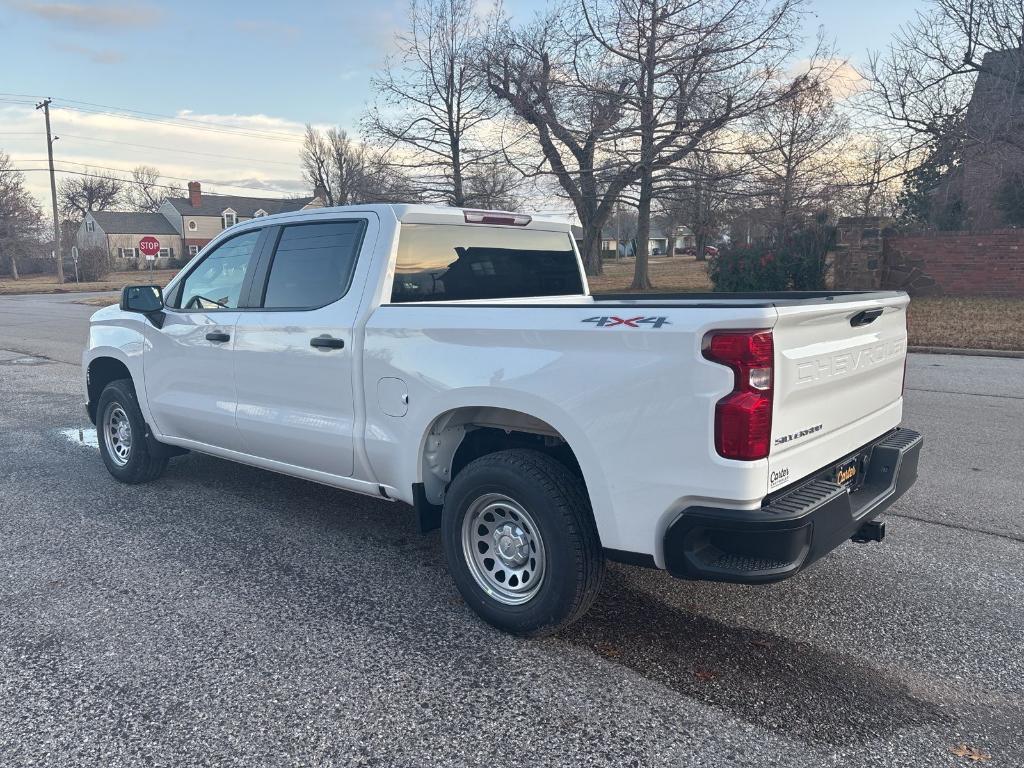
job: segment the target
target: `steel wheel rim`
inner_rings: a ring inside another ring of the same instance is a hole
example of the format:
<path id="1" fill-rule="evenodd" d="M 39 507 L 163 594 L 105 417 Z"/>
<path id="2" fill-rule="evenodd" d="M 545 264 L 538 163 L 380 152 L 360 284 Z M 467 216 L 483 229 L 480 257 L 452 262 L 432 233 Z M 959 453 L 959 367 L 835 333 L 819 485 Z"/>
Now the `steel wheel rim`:
<path id="1" fill-rule="evenodd" d="M 464 516 L 462 526 L 462 542 L 464 559 L 476 583 L 492 598 L 505 605 L 520 605 L 533 598 L 543 583 L 546 567 L 546 555 L 539 529 L 535 521 L 523 506 L 503 493 L 489 493 L 479 497 L 472 503 Z"/>
<path id="2" fill-rule="evenodd" d="M 130 459 L 132 446 L 132 433 L 130 421 L 123 407 L 115 401 L 107 407 L 103 420 L 103 428 L 104 442 L 109 456 L 114 464 L 118 466 L 125 466 Z"/>

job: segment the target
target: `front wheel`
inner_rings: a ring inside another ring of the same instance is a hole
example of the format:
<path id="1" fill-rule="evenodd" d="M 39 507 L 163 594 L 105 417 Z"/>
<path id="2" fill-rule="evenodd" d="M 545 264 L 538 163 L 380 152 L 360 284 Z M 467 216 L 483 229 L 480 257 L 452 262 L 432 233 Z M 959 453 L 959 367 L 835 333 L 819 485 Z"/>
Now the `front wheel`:
<path id="1" fill-rule="evenodd" d="M 559 461 L 538 451 L 517 449 L 489 454 L 470 463 L 456 477 L 449 490 L 442 513 L 442 536 L 450 571 L 465 601 L 486 621 L 499 629 L 523 636 L 544 636 L 558 631 L 581 617 L 595 600 L 605 573 L 602 552 L 583 481 Z"/>
<path id="2" fill-rule="evenodd" d="M 100 453 L 106 467 L 112 476 L 121 482 L 132 484 L 147 482 L 155 479 L 161 475 L 167 464 L 167 458 L 152 456 L 147 443 L 145 421 L 137 403 L 136 395 L 131 380 L 121 379 L 109 383 L 101 393 L 97 407 L 97 434 Z"/>

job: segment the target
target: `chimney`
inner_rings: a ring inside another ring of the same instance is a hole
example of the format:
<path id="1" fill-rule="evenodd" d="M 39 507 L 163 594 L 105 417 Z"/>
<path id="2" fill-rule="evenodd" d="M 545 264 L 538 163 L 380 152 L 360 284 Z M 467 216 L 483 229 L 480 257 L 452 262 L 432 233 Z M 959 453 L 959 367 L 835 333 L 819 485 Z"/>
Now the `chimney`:
<path id="1" fill-rule="evenodd" d="M 193 181 L 188 184 L 189 197 L 190 203 L 193 208 L 199 208 L 201 205 L 201 184 L 197 181 Z"/>

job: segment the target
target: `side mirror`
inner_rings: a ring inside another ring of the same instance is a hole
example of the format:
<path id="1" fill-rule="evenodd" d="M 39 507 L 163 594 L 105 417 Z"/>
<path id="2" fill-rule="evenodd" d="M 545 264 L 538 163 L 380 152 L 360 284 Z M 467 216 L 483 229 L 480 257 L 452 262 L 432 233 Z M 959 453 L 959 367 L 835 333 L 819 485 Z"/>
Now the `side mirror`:
<path id="1" fill-rule="evenodd" d="M 156 285 L 147 285 L 145 286 L 126 286 L 122 289 L 120 301 L 120 310 L 127 312 L 133 312 L 143 314 L 158 328 L 162 327 L 164 318 L 163 308 L 164 302 L 161 287 Z"/>

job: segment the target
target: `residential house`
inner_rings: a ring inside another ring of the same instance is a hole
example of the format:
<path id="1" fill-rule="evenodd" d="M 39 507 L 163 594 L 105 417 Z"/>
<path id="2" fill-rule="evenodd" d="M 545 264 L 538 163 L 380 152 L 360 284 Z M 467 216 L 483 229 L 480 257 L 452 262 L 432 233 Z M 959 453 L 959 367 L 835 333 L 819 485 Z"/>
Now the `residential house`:
<path id="1" fill-rule="evenodd" d="M 189 256 L 193 255 L 225 229 L 239 222 L 267 215 L 323 206 L 323 197 L 315 192 L 313 196 L 291 199 L 268 198 L 202 194 L 200 182 L 193 181 L 188 184 L 188 198 L 168 198 L 160 208 L 160 212 L 182 237 Z"/>
<path id="2" fill-rule="evenodd" d="M 146 236 L 156 237 L 160 244 L 160 249 L 156 262 L 151 265 L 158 268 L 167 267 L 184 253 L 184 243 L 182 238 L 163 214 L 154 213 L 95 211 L 87 213 L 77 233 L 76 242 L 79 249 L 95 247 L 104 247 L 111 256 L 117 269 L 147 268 L 150 264 L 139 251 L 139 241 Z"/>
<path id="3" fill-rule="evenodd" d="M 193 181 L 188 184 L 189 197 L 168 198 L 156 213 L 116 212 L 91 212 L 86 215 L 76 235 L 76 243 L 79 248 L 102 246 L 110 253 L 116 269 L 146 268 L 151 265 L 138 250 L 139 240 L 151 235 L 160 241 L 161 249 L 154 268 L 172 267 L 174 260 L 182 261 L 194 255 L 223 230 L 239 222 L 271 214 L 323 206 L 324 194 L 315 192 L 314 196 L 290 199 L 202 194 L 200 183 Z"/>
<path id="4" fill-rule="evenodd" d="M 635 237 L 618 239 L 618 233 L 614 230 L 606 227 L 602 230 L 601 251 L 604 256 L 618 258 L 635 256 Z M 670 234 L 660 227 L 652 226 L 648 240 L 649 254 L 653 256 L 671 255 L 669 251 Z M 673 241 L 673 253 L 677 253 L 686 248 L 695 247 L 696 239 L 691 230 L 684 226 L 675 229 Z"/>

